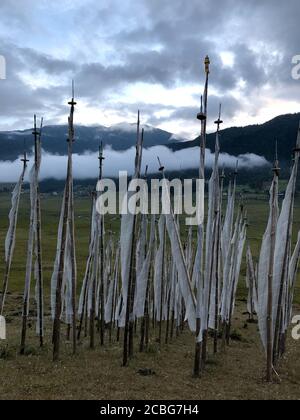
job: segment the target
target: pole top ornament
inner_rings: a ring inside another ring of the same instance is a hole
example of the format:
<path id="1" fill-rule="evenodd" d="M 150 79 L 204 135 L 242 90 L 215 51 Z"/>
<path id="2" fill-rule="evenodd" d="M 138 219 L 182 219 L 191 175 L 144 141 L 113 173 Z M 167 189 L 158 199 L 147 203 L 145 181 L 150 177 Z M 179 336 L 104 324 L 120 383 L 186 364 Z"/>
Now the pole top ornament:
<path id="1" fill-rule="evenodd" d="M 206 56 L 205 59 L 204 63 L 205 65 L 205 71 L 208 75 L 210 72 L 210 61 L 209 56 Z"/>

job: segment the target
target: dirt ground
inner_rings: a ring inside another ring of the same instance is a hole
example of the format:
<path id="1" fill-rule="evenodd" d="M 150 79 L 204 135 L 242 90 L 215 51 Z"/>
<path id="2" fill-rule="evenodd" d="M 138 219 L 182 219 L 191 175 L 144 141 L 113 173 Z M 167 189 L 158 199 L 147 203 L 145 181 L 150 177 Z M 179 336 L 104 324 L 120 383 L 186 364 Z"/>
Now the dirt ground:
<path id="1" fill-rule="evenodd" d="M 148 352 L 143 354 L 137 352 L 129 367 L 121 368 L 122 346 L 115 341 L 110 345 L 90 351 L 87 339 L 81 342 L 76 356 L 71 355 L 71 344 L 66 342 L 63 335 L 61 360 L 58 364 L 51 361 L 52 349 L 50 343 L 51 329 L 48 328 L 45 348 L 40 351 L 34 332 L 34 324 L 29 333 L 27 355 L 22 357 L 18 355 L 18 350 L 20 335 L 20 316 L 13 312 L 14 302 L 19 302 L 20 296 L 10 296 L 10 314 L 8 318 L 8 341 L 0 343 L 0 399 L 49 400 L 90 400 L 113 399 L 137 400 L 142 399 L 151 400 L 155 399 L 230 400 L 277 400 L 300 399 L 300 341 L 288 340 L 287 352 L 278 369 L 280 380 L 275 380 L 273 384 L 264 383 L 265 360 L 261 347 L 257 325 L 247 323 L 247 316 L 242 314 L 245 309 L 245 302 L 238 302 L 236 315 L 233 326 L 237 341 L 232 341 L 226 352 L 215 356 L 210 352 L 207 367 L 201 379 L 193 379 L 192 372 L 194 349 L 194 339 L 188 331 L 183 332 L 167 346 L 163 345 L 160 350 L 156 341 L 156 334 L 152 332 L 152 339 Z M 141 369 L 152 369 L 153 375 L 143 377 L 137 373 Z"/>

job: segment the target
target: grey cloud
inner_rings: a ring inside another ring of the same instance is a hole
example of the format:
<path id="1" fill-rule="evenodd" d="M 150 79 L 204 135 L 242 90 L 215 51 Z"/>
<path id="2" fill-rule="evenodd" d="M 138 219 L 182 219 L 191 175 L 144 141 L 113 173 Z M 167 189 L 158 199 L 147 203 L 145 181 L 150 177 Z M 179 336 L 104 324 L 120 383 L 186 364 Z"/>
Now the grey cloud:
<path id="1" fill-rule="evenodd" d="M 222 103 L 222 119 L 226 121 L 231 119 L 234 115 L 237 109 L 241 109 L 242 105 L 233 97 L 229 95 L 224 96 L 220 97 L 214 95 L 210 95 L 209 100 L 209 119 L 208 123 L 211 124 L 217 119 L 219 112 L 219 107 Z M 149 122 L 153 125 L 157 125 L 167 121 L 185 120 L 188 123 L 196 120 L 196 116 L 198 109 L 192 106 L 191 107 L 167 108 L 170 112 L 170 115 L 166 117 L 156 117 L 153 115 L 149 117 Z M 199 97 L 196 98 L 199 100 Z"/>
<path id="2" fill-rule="evenodd" d="M 76 68 L 76 64 L 70 61 L 66 60 L 57 59 L 49 55 L 42 53 L 36 51 L 30 48 L 15 48 L 15 53 L 19 55 L 19 57 L 22 62 L 23 66 L 29 69 L 33 72 L 42 70 L 51 75 L 59 75 L 66 72 L 75 72 Z"/>
<path id="3" fill-rule="evenodd" d="M 47 75 L 64 73 L 72 68 L 71 64 L 66 61 L 58 60 L 44 54 L 27 48 L 21 48 L 11 43 L 0 42 L 0 53 L 5 56 L 7 67 L 7 76 L 6 80 L 1 80 L 0 89 L 0 102 L 1 110 L 0 119 L 5 127 L 4 120 L 14 120 L 13 125 L 23 128 L 30 127 L 33 115 L 35 113 L 51 118 L 58 115 L 62 110 L 67 111 L 61 105 L 62 101 L 70 96 L 71 77 L 69 85 L 62 85 L 55 87 L 44 87 L 34 89 L 24 81 L 22 79 L 21 75 L 25 70 L 34 76 L 43 69 Z"/>
<path id="4" fill-rule="evenodd" d="M 114 0 L 99 2 L 88 0 L 83 4 L 79 1 L 59 1 L 61 28 L 50 13 L 49 25 L 74 36 L 68 40 L 69 55 L 63 58 L 47 53 L 47 44 L 51 42 L 48 32 L 39 30 L 41 39 L 45 46 L 45 52 L 38 51 L 33 47 L 23 45 L 21 33 L 26 31 L 33 35 L 37 29 L 39 13 L 44 13 L 47 19 L 47 7 L 55 10 L 55 2 L 42 1 L 37 4 L 32 0 L 21 0 L 16 8 L 15 0 L 2 0 L 0 4 L 1 21 L 6 27 L 7 38 L 11 35 L 16 45 L 0 43 L 0 54 L 7 54 L 11 79 L 0 85 L 0 101 L 3 108 L 2 119 L 13 115 L 21 122 L 33 112 L 49 113 L 49 119 L 53 120 L 66 110 L 61 104 L 69 94 L 68 79 L 75 78 L 79 95 L 89 103 L 123 111 L 110 101 L 111 94 L 137 82 L 162 85 L 169 88 L 191 84 L 199 84 L 199 92 L 203 82 L 203 57 L 209 53 L 212 62 L 210 79 L 212 88 L 220 94 L 221 98 L 210 97 L 210 111 L 213 119 L 217 112 L 218 102 L 223 102 L 224 118 L 231 119 L 241 108 L 242 104 L 231 96 L 241 79 L 246 82 L 242 92 L 245 110 L 247 110 L 246 98 L 258 96 L 262 87 L 268 82 L 272 85 L 274 94 L 289 99 L 295 97 L 295 83 L 290 76 L 291 56 L 298 53 L 298 21 L 300 13 L 300 4 L 298 0 L 290 0 L 284 4 L 279 0 L 239 2 L 235 0 L 174 0 L 170 2 L 158 0 Z M 33 75 L 38 71 L 61 79 L 58 86 L 33 89 L 19 77 L 22 68 Z M 168 107 L 172 118 L 181 118 L 189 121 L 195 111 L 187 108 L 175 109 Z M 223 65 L 220 54 L 224 50 L 231 51 L 235 57 L 235 64 L 233 69 Z M 151 105 L 145 104 L 145 112 L 150 123 L 159 122 L 159 118 L 155 117 L 155 111 L 167 109 L 158 104 L 155 110 Z M 97 47 L 100 51 L 102 46 L 110 51 L 106 56 L 97 59 Z M 133 112 L 133 104 L 124 104 L 123 115 Z M 8 30 L 17 21 L 19 29 Z M 35 4 L 35 14 L 30 13 Z M 272 55 L 273 51 L 278 53 L 277 58 Z"/>

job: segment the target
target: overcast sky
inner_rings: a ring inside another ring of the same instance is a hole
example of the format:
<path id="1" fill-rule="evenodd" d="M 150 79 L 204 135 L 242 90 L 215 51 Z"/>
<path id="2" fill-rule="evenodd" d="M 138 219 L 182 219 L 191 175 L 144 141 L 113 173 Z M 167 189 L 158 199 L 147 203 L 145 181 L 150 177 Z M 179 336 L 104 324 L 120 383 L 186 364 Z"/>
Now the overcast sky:
<path id="1" fill-rule="evenodd" d="M 30 127 L 33 112 L 43 115 L 47 124 L 67 122 L 67 110 L 66 103 L 70 95 L 71 79 L 75 79 L 78 104 L 75 122 L 82 124 L 112 125 L 123 121 L 134 122 L 138 107 L 142 112 L 143 122 L 192 138 L 199 132 L 199 125 L 195 119 L 204 82 L 203 59 L 207 53 L 211 57 L 210 94 L 209 110 L 211 122 L 216 119 L 218 103 L 222 101 L 226 126 L 260 123 L 280 114 L 299 111 L 300 82 L 291 78 L 292 56 L 300 54 L 299 35 L 300 0 L 128 0 L 0 0 L 0 54 L 7 60 L 7 80 L 0 80 L 0 130 L 21 129 Z"/>

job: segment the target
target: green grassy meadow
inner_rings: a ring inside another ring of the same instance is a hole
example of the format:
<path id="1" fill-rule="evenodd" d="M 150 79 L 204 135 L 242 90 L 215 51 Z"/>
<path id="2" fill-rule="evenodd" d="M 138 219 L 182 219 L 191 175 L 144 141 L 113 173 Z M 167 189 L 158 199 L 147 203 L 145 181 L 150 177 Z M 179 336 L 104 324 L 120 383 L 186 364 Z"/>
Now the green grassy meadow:
<path id="1" fill-rule="evenodd" d="M 55 197 L 47 196 L 42 198 L 42 235 L 43 257 L 45 291 L 49 291 L 49 288 L 52 272 L 56 251 L 58 226 L 62 197 Z M 28 234 L 30 206 L 28 194 L 23 194 L 21 199 L 15 251 L 10 280 L 10 291 L 13 293 L 22 291 L 25 271 Z M 91 200 L 87 197 L 85 198 L 75 199 L 76 246 L 76 250 L 78 267 L 78 276 L 79 286 L 84 273 L 88 249 L 90 230 L 91 206 Z M 8 225 L 8 215 L 10 207 L 10 199 L 9 194 L 0 194 L 0 274 L 3 278 L 4 268 L 4 243 Z M 115 235 L 115 232 L 119 232 L 119 218 L 108 216 L 106 222 L 106 232 Z"/>
<path id="2" fill-rule="evenodd" d="M 289 339 L 288 350 L 279 372 L 282 383 L 266 384 L 262 379 L 264 375 L 264 360 L 257 325 L 247 324 L 245 297 L 245 264 L 243 264 L 239 288 L 236 314 L 233 327 L 239 339 L 232 343 L 226 354 L 221 353 L 214 357 L 210 355 L 209 363 L 202 379 L 195 381 L 191 376 L 193 361 L 194 337 L 186 331 L 168 345 L 159 348 L 156 342 L 154 331 L 149 351 L 143 354 L 138 353 L 128 368 L 121 368 L 121 345 L 116 342 L 114 337 L 112 344 L 92 351 L 88 349 L 88 339 L 82 339 L 76 356 L 71 356 L 71 345 L 63 339 L 61 362 L 53 364 L 51 357 L 51 323 L 49 317 L 49 289 L 56 248 L 56 240 L 61 201 L 61 197 L 42 197 L 43 258 L 47 322 L 47 333 L 45 349 L 40 350 L 33 329 L 29 332 L 27 357 L 22 357 L 18 355 L 21 322 L 20 315 L 22 308 L 22 294 L 24 285 L 26 252 L 29 217 L 29 195 L 23 194 L 21 202 L 15 253 L 10 280 L 7 310 L 8 324 L 8 341 L 0 343 L 0 399 L 190 399 L 300 399 L 300 343 Z M 258 256 L 262 237 L 266 226 L 268 213 L 268 201 L 266 196 L 249 196 L 245 201 L 249 219 L 248 238 L 255 260 Z M 88 249 L 91 206 L 89 197 L 76 199 L 76 239 L 79 291 L 84 272 Z M 8 194 L 0 194 L 0 277 L 4 276 L 4 242 L 8 224 L 7 218 L 10 206 L 10 198 Z M 114 217 L 107 217 L 106 231 L 112 231 L 117 238 L 119 230 L 119 219 Z M 297 198 L 295 211 L 294 240 L 300 227 L 300 200 Z M 152 368 L 156 374 L 145 378 L 138 375 L 137 371 L 142 368 Z M 298 280 L 295 311 L 300 311 L 300 285 Z"/>
<path id="3" fill-rule="evenodd" d="M 56 250 L 56 245 L 58 224 L 61 205 L 61 197 L 53 197 L 45 196 L 42 200 L 43 259 L 45 290 L 49 292 L 49 287 Z M 29 194 L 24 194 L 21 200 L 15 252 L 10 281 L 10 291 L 13 293 L 18 293 L 22 291 L 24 282 L 26 259 L 26 251 L 28 235 L 29 215 Z M 81 198 L 75 200 L 76 245 L 78 270 L 78 277 L 79 287 L 83 277 L 87 258 L 90 228 L 91 200 L 87 197 Z M 269 211 L 267 197 L 263 196 L 255 196 L 244 199 L 249 223 L 248 232 L 247 236 L 255 259 L 259 256 L 261 241 L 266 225 Z M 8 215 L 10 207 L 10 198 L 8 194 L 0 193 L 0 274 L 3 279 L 4 271 L 4 243 L 8 225 Z M 116 241 L 119 234 L 119 217 L 107 216 L 106 221 L 106 232 L 112 232 Z M 298 229 L 300 231 L 300 199 L 296 199 L 294 222 L 294 242 L 296 241 Z M 239 287 L 244 291 L 244 283 L 242 278 Z M 243 267 L 242 274 L 245 274 L 245 267 Z M 196 239 L 196 228 L 194 236 Z"/>

